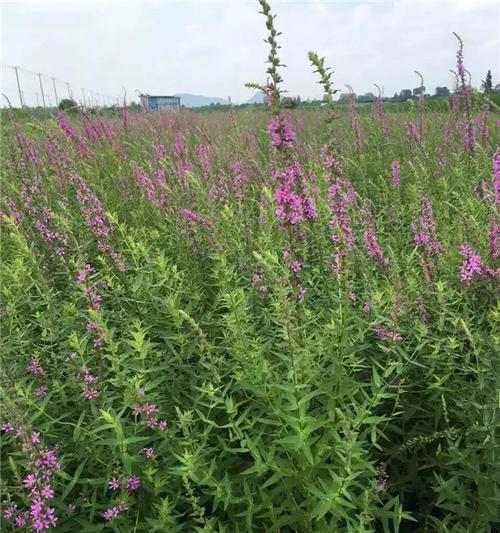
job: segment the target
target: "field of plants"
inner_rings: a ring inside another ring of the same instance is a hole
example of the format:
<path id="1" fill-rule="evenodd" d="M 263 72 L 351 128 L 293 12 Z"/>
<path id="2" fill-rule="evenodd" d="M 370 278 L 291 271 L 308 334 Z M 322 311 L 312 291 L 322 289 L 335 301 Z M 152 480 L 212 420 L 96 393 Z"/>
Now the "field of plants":
<path id="1" fill-rule="evenodd" d="M 267 111 L 212 113 L 123 112 L 111 117 L 79 111 L 40 121 L 5 119 L 2 126 L 1 295 L 2 356 L 1 471 L 2 531 L 121 532 L 326 532 L 491 532 L 499 529 L 500 472 L 498 433 L 500 222 L 500 125 L 498 107 L 472 90 L 465 68 L 461 41 L 455 59 L 459 84 L 448 110 L 428 110 L 423 96 L 409 112 L 388 113 L 379 100 L 370 113 L 358 113 L 355 103 L 339 110 L 333 102 L 334 78 L 321 57 L 308 55 L 326 94 L 325 108 L 288 112 L 280 104 L 282 82 L 275 23 L 267 2 L 260 1 L 268 30 Z"/>

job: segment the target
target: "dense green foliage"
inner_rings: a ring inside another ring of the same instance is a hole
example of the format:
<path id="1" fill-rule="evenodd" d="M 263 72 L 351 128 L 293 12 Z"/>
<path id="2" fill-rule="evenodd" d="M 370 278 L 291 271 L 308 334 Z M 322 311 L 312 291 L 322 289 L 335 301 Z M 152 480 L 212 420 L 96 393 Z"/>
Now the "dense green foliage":
<path id="1" fill-rule="evenodd" d="M 352 213 L 352 224 L 359 237 L 344 270 L 336 275 L 325 265 L 332 253 L 328 188 L 330 172 L 321 162 L 323 112 L 292 115 L 297 129 L 296 156 L 315 195 L 317 219 L 302 225 L 300 235 L 281 226 L 274 213 L 273 188 L 276 164 L 260 114 L 236 115 L 232 125 L 224 125 L 219 116 L 144 114 L 129 117 L 127 124 L 107 122 L 113 136 L 85 137 L 91 121 L 82 117 L 76 137 L 64 138 L 55 123 L 27 125 L 20 145 L 8 126 L 4 130 L 2 253 L 3 417 L 19 429 L 41 432 L 44 446 L 58 445 L 61 470 L 54 475 L 54 503 L 60 530 L 100 531 L 106 526 L 118 531 L 395 531 L 491 531 L 497 519 L 499 469 L 497 451 L 498 310 L 494 279 L 476 279 L 461 285 L 459 246 L 466 241 L 486 256 L 491 208 L 476 183 L 491 183 L 492 143 L 467 156 L 457 135 L 448 147 L 443 142 L 443 123 L 454 119 L 447 114 L 425 117 L 425 144 L 409 146 L 404 136 L 404 115 L 386 115 L 390 134 L 384 139 L 375 119 L 362 119 L 363 147 L 358 153 L 345 115 L 333 123 L 336 149 L 359 199 L 371 209 L 389 266 L 381 269 L 363 249 L 359 214 Z M 418 219 L 422 194 L 430 196 L 439 239 L 448 252 L 437 258 L 432 283 L 426 283 L 410 225 Z M 114 225 L 109 241 L 125 265 L 124 273 L 97 245 L 77 197 L 73 173 L 84 178 Z M 14 499 L 20 507 L 28 458 L 21 441 L 10 432 L 3 435 L 3 500 Z M 37 215 L 22 189 L 36 182 L 38 194 L 32 201 L 51 212 L 48 224 L 68 237 L 65 254 L 59 257 L 36 229 Z M 152 178 L 163 170 L 168 207 L 153 205 L 132 171 L 135 164 Z M 131 414 L 134 405 L 148 401 L 170 425 L 164 432 L 146 426 Z M 139 492 L 116 496 L 107 490 L 109 478 L 135 474 L 142 478 Z M 102 297 L 101 311 L 91 310 L 76 277 L 87 263 L 94 269 L 87 281 Z M 96 400 L 82 397 L 81 367 L 85 365 L 98 377 Z M 124 499 L 130 509 L 106 524 L 101 517 L 103 510 Z M 378 337 L 372 325 L 382 324 L 401 335 L 401 341 Z M 401 188 L 391 187 L 391 159 L 401 161 Z M 184 207 L 212 222 L 209 228 L 179 216 Z M 104 339 L 103 347 L 93 348 L 94 331 L 85 327 L 95 321 Z M 25 371 L 34 356 L 46 372 L 36 376 Z M 304 265 L 300 273 L 291 272 L 285 249 Z M 154 458 L 146 459 L 139 450 L 154 447 Z M 34 392 L 42 383 L 49 388 L 43 397 Z M 50 139 L 57 155 L 42 147 Z M 300 287 L 308 289 L 303 299 L 296 297 Z M 78 141 L 85 143 L 85 155 L 79 154 Z"/>
<path id="2" fill-rule="evenodd" d="M 207 114 L 148 112 L 106 116 L 83 113 L 40 121 L 3 120 L 0 229 L 2 290 L 1 449 L 2 530 L 89 532 L 383 532 L 487 533 L 499 530 L 498 420 L 500 231 L 500 122 L 493 104 L 480 99 L 463 80 L 449 107 L 430 109 L 422 98 L 395 114 L 379 100 L 371 108 L 337 107 L 333 102 L 332 72 L 315 52 L 308 54 L 327 96 L 325 108 L 285 111 L 281 98 L 277 33 L 267 1 L 260 0 L 269 33 L 268 84 L 264 88 L 272 109 Z M 461 40 L 457 72 L 463 72 Z"/>

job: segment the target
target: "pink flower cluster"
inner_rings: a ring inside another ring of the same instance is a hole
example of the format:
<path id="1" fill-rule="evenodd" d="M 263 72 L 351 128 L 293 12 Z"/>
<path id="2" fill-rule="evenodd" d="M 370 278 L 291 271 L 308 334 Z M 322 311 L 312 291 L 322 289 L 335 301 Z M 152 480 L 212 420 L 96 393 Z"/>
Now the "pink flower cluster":
<path id="1" fill-rule="evenodd" d="M 23 485 L 29 491 L 27 496 L 30 501 L 29 511 L 17 512 L 17 504 L 13 503 L 4 510 L 4 517 L 9 520 L 14 520 L 14 524 L 18 527 L 30 526 L 33 532 L 42 533 L 57 525 L 57 519 L 54 508 L 49 506 L 48 501 L 55 497 L 51 482 L 54 473 L 62 468 L 58 461 L 56 448 L 49 449 L 40 447 L 41 437 L 39 432 L 26 433 L 23 429 L 18 429 L 15 437 L 22 437 L 23 449 L 28 454 L 28 466 L 31 472 L 23 479 Z M 12 423 L 7 423 L 2 426 L 3 431 L 14 431 Z"/>
<path id="2" fill-rule="evenodd" d="M 282 172 L 276 172 L 274 177 L 277 183 L 274 196 L 276 207 L 275 213 L 282 225 L 293 225 L 309 221 L 313 221 L 317 219 L 317 213 L 312 198 L 308 195 L 304 174 L 300 165 L 297 161 L 292 162 L 287 162 Z"/>
<path id="3" fill-rule="evenodd" d="M 321 148 L 320 152 L 323 157 L 322 166 L 326 169 L 332 169 L 337 176 L 343 176 L 344 172 L 344 168 L 342 163 L 332 152 L 331 148 L 328 144 L 324 144 Z"/>
<path id="4" fill-rule="evenodd" d="M 96 332 L 93 340 L 93 344 L 94 348 L 100 348 L 103 346 L 105 338 L 104 333 L 101 327 L 96 322 L 90 321 L 86 323 L 86 330 L 92 332 Z"/>
<path id="5" fill-rule="evenodd" d="M 389 264 L 388 260 L 386 259 L 377 239 L 377 230 L 370 213 L 367 209 L 362 209 L 362 223 L 364 227 L 363 239 L 367 254 L 371 257 L 383 268 L 387 268 Z"/>
<path id="6" fill-rule="evenodd" d="M 198 157 L 200 165 L 203 175 L 207 177 L 210 175 L 211 169 L 210 161 L 209 157 L 210 149 L 210 145 L 200 144 L 198 148 Z"/>
<path id="7" fill-rule="evenodd" d="M 493 213 L 489 229 L 489 252 L 490 258 L 494 260 L 500 258 L 500 226 L 498 217 Z"/>
<path id="8" fill-rule="evenodd" d="M 292 126 L 290 116 L 287 114 L 283 116 L 273 116 L 267 128 L 267 130 L 271 137 L 271 143 L 274 148 L 280 149 L 282 148 L 289 149 L 293 148 L 293 143 L 296 136 Z"/>
<path id="9" fill-rule="evenodd" d="M 99 199 L 90 188 L 84 179 L 74 173 L 70 178 L 77 188 L 76 193 L 76 197 L 80 205 L 80 210 L 84 217 L 85 225 L 90 229 L 92 234 L 97 241 L 97 245 L 99 249 L 107 254 L 116 265 L 120 271 L 124 271 L 125 267 L 123 263 L 119 258 L 117 253 L 111 250 L 110 243 L 112 228 L 112 224 L 103 208 Z"/>
<path id="10" fill-rule="evenodd" d="M 141 480 L 138 476 L 133 475 L 127 477 L 122 484 L 122 489 L 130 493 L 135 492 L 140 488 Z M 122 502 L 117 506 L 114 506 L 107 509 L 103 512 L 103 517 L 108 521 L 115 519 L 123 512 L 129 508 Z M 120 485 L 120 480 L 114 476 L 108 482 L 108 488 L 113 492 L 119 491 Z M 146 448 L 150 454 L 149 458 L 153 456 L 153 452 L 152 448 Z"/>
<path id="11" fill-rule="evenodd" d="M 102 297 L 96 292 L 95 283 L 86 283 L 88 276 L 96 271 L 87 263 L 84 268 L 79 272 L 76 279 L 78 283 L 83 285 L 83 294 L 89 302 L 89 308 L 98 311 L 101 309 L 101 303 Z"/>
<path id="12" fill-rule="evenodd" d="M 84 115 L 81 120 L 82 125 L 83 124 L 85 136 L 91 141 L 93 142 L 97 141 L 101 139 L 106 139 L 110 140 L 114 139 L 116 135 L 113 126 L 111 122 L 104 117 L 99 116 L 92 120 Z"/>
<path id="13" fill-rule="evenodd" d="M 398 333 L 394 331 L 388 331 L 384 325 L 380 323 L 373 324 L 373 328 L 377 334 L 379 338 L 384 339 L 389 339 L 395 341 L 400 341 L 402 340 L 402 336 Z"/>
<path id="14" fill-rule="evenodd" d="M 407 123 L 406 124 L 406 134 L 408 143 L 410 146 L 414 144 L 420 145 L 422 143 L 422 139 L 420 133 L 418 129 L 413 123 L 409 122 Z"/>
<path id="15" fill-rule="evenodd" d="M 154 452 L 153 448 L 149 447 L 147 448 L 145 448 L 141 449 L 141 454 L 147 459 L 152 459 L 154 456 Z"/>
<path id="16" fill-rule="evenodd" d="M 391 164 L 392 183 L 394 188 L 398 189 L 400 186 L 400 166 L 398 161 L 397 160 L 393 160 Z"/>
<path id="17" fill-rule="evenodd" d="M 80 136 L 73 127 L 67 115 L 63 112 L 59 111 L 57 115 L 57 120 L 59 127 L 64 134 L 67 138 L 74 142 L 81 156 L 85 156 L 88 155 L 88 151 L 85 146 L 80 137 Z"/>
<path id="18" fill-rule="evenodd" d="M 334 255 L 334 261 L 330 266 L 331 270 L 336 273 L 342 270 L 347 251 L 352 249 L 355 239 L 355 234 L 351 224 L 351 220 L 349 212 L 353 208 L 357 209 L 357 203 L 356 194 L 352 186 L 348 180 L 337 176 L 335 183 L 328 188 L 328 199 L 332 213 L 332 217 L 329 224 L 333 231 L 331 239 L 336 248 Z"/>
<path id="19" fill-rule="evenodd" d="M 485 103 L 481 112 L 475 117 L 474 122 L 474 126 L 478 133 L 481 139 L 481 141 L 484 147 L 487 147 L 489 142 L 489 127 L 488 129 L 489 111 L 490 113 L 489 104 Z"/>
<path id="20" fill-rule="evenodd" d="M 496 151 L 493 160 L 493 187 L 495 195 L 495 203 L 497 206 L 500 205 L 500 146 Z"/>
<path id="21" fill-rule="evenodd" d="M 418 247 L 426 249 L 430 254 L 439 255 L 443 254 L 447 251 L 445 249 L 438 240 L 435 225 L 433 219 L 432 205 L 427 195 L 422 198 L 422 208 L 420 218 L 418 222 L 411 225 L 414 232 L 414 241 Z"/>
<path id="22" fill-rule="evenodd" d="M 421 249 L 423 253 L 420 258 L 425 280 L 429 287 L 433 285 L 432 273 L 434 269 L 433 255 L 440 255 L 446 253 L 446 251 L 437 238 L 436 228 L 433 219 L 433 214 L 431 202 L 427 196 L 422 197 L 422 208 L 419 220 L 415 223 L 411 225 L 414 233 L 414 241 L 419 249 Z"/>
<path id="23" fill-rule="evenodd" d="M 29 365 L 27 366 L 26 371 L 31 374 L 36 375 L 44 375 L 45 371 L 38 361 L 35 357 L 32 357 L 32 358 Z"/>
<path id="24" fill-rule="evenodd" d="M 81 369 L 81 377 L 80 379 L 83 384 L 83 388 L 82 395 L 88 400 L 94 400 L 99 396 L 99 392 L 96 388 L 96 382 L 98 381 L 98 377 L 91 373 L 90 369 L 84 364 Z"/>
<path id="25" fill-rule="evenodd" d="M 474 153 L 476 149 L 477 135 L 477 122 L 458 122 L 457 125 L 457 129 L 461 136 L 462 140 L 465 150 L 471 153 Z"/>
<path id="26" fill-rule="evenodd" d="M 213 228 L 212 222 L 207 219 L 205 219 L 199 215 L 187 209 L 182 208 L 179 212 L 182 217 L 187 220 L 196 224 L 201 225 L 209 229 Z"/>
<path id="27" fill-rule="evenodd" d="M 64 112 L 60 111 L 57 114 L 57 120 L 59 127 L 64 134 L 70 139 L 77 139 L 77 134 L 70 122 L 68 116 Z"/>
<path id="28" fill-rule="evenodd" d="M 474 277 L 485 278 L 496 278 L 500 277 L 500 269 L 496 269 L 486 266 L 481 256 L 476 253 L 469 244 L 466 243 L 461 245 L 459 250 L 461 255 L 465 260 L 462 265 L 460 271 L 460 281 L 464 283 L 472 281 Z"/>
<path id="29" fill-rule="evenodd" d="M 26 369 L 27 372 L 36 376 L 41 376 L 45 375 L 45 371 L 36 358 L 33 356 L 30 362 Z M 35 388 L 34 391 L 37 396 L 42 397 L 47 393 L 48 389 L 47 385 L 43 384 Z"/>
<path id="30" fill-rule="evenodd" d="M 22 153 L 26 160 L 34 165 L 39 164 L 39 157 L 38 150 L 37 146 L 34 141 L 28 140 L 22 131 L 18 131 L 16 135 Z"/>
<path id="31" fill-rule="evenodd" d="M 243 168 L 243 163 L 240 161 L 233 161 L 230 166 L 233 173 L 233 178 L 227 182 L 229 187 L 233 192 L 235 199 L 239 201 L 243 199 L 245 195 L 248 190 L 248 186 L 249 178 L 247 174 Z"/>
<path id="32" fill-rule="evenodd" d="M 251 278 L 251 282 L 254 287 L 263 295 L 268 291 L 268 286 L 263 283 L 264 277 L 265 277 L 264 272 L 261 268 L 259 271 L 255 271 L 252 275 Z"/>
<path id="33" fill-rule="evenodd" d="M 150 177 L 148 173 L 140 169 L 135 162 L 132 166 L 132 174 L 136 181 L 137 185 L 141 190 L 149 202 L 154 205 L 161 208 L 166 211 L 169 204 L 167 196 L 167 187 L 164 169 L 157 169 L 154 173 L 154 177 Z"/>
<path id="34" fill-rule="evenodd" d="M 45 195 L 39 177 L 31 179 L 26 178 L 20 189 L 20 196 L 24 207 L 27 211 L 39 235 L 47 248 L 52 249 L 56 256 L 65 256 L 68 239 L 63 230 L 58 226 L 55 214 L 42 202 Z"/>
<path id="35" fill-rule="evenodd" d="M 125 512 L 128 508 L 126 504 L 122 503 L 121 502 L 118 506 L 114 506 L 105 510 L 103 513 L 103 518 L 108 521 L 110 521 L 118 517 L 121 513 Z"/>
<path id="36" fill-rule="evenodd" d="M 136 404 L 133 409 L 132 413 L 136 419 L 141 416 L 143 423 L 149 427 L 153 428 L 157 428 L 163 431 L 167 428 L 167 422 L 163 420 L 159 420 L 156 414 L 158 410 L 157 406 L 153 404 L 145 403 L 143 404 Z"/>

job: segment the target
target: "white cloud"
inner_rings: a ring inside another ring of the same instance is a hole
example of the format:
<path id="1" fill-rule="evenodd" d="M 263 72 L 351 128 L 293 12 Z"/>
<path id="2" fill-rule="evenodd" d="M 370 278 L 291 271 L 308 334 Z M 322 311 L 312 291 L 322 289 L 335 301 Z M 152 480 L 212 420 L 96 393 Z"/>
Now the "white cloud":
<path id="1" fill-rule="evenodd" d="M 180 1 L 140 0 L 130 1 L 80 0 L 16 0 L 2 3 L 2 63 L 19 65 L 69 82 L 81 94 L 80 87 L 112 95 L 122 94 L 123 86 L 131 96 L 137 88 L 149 92 L 189 92 L 225 97 L 230 96 L 236 101 L 249 97 L 252 93 L 243 86 L 248 81 L 265 81 L 265 61 L 267 53 L 265 22 L 256 1 Z M 457 44 L 451 31 L 459 33 L 464 40 L 466 65 L 477 85 L 490 67 L 495 81 L 500 83 L 499 36 L 500 5 L 494 0 L 363 2 L 326 1 L 272 2 L 282 47 L 280 54 L 287 67 L 283 73 L 286 89 L 303 97 L 320 96 L 321 90 L 307 60 L 307 52 L 312 49 L 325 56 L 335 72 L 333 81 L 341 88 L 349 82 L 357 92 L 374 91 L 374 82 L 384 86 L 386 94 L 418 85 L 414 69 L 422 72 L 428 89 L 433 90 L 436 85 L 451 84 L 449 69 L 454 67 Z M 23 91 L 34 101 L 38 80 L 22 72 Z M 15 81 L 10 70 L 2 69 L 4 89 L 16 91 Z M 64 92 L 67 88 L 60 82 L 58 90 Z M 50 95 L 49 80 L 45 80 Z"/>

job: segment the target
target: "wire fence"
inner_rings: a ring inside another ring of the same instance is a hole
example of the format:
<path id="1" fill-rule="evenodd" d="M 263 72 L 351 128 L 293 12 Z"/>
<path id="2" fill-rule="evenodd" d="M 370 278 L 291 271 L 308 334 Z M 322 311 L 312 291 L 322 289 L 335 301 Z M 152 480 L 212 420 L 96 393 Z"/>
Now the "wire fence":
<path id="1" fill-rule="evenodd" d="M 107 95 L 89 88 L 76 87 L 69 82 L 60 79 L 46 74 L 32 71 L 22 67 L 9 65 L 1 64 L 0 88 L 2 95 L 0 107 L 29 108 L 35 108 L 39 107 L 52 108 L 57 107 L 62 99 L 70 98 L 82 106 L 99 108 L 120 105 L 123 97 Z"/>

